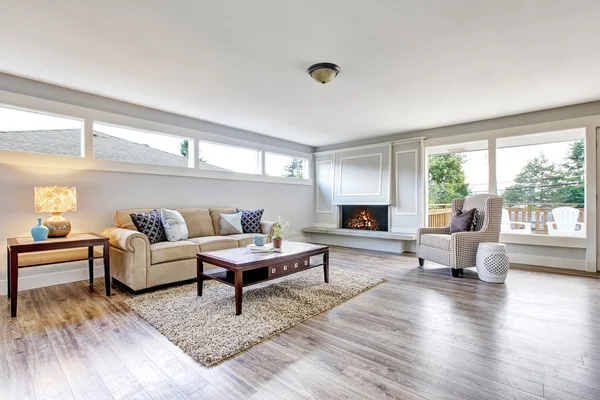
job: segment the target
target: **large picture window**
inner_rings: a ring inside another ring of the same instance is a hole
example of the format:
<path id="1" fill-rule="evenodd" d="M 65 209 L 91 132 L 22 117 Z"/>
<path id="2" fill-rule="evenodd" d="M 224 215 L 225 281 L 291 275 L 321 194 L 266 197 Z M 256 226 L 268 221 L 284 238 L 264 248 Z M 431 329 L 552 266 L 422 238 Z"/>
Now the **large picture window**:
<path id="1" fill-rule="evenodd" d="M 487 193 L 495 187 L 498 195 L 504 199 L 501 224 L 501 232 L 505 234 L 526 235 L 545 235 L 569 237 L 585 237 L 585 128 L 560 131 L 496 138 L 494 147 L 489 148 L 489 140 L 427 147 L 429 209 L 427 226 L 440 227 L 450 224 L 451 216 L 451 199 L 465 197 L 479 193 Z M 491 169 L 496 175 L 489 176 L 489 159 L 497 160 Z"/>
<path id="2" fill-rule="evenodd" d="M 82 120 L 64 117 L 0 106 L 0 150 L 5 150 L 58 155 L 81 157 L 82 153 L 81 145 L 82 129 Z"/>
<path id="3" fill-rule="evenodd" d="M 498 192 L 504 199 L 502 231 L 506 233 L 529 234 L 548 234 L 560 236 L 569 236 L 584 237 L 585 199 L 585 156 L 584 129 L 572 130 L 497 139 L 496 171 Z"/>
<path id="4" fill-rule="evenodd" d="M 265 171 L 267 175 L 272 176 L 286 177 L 290 178 L 305 179 L 309 179 L 308 160 L 301 158 L 271 153 L 265 153 Z"/>
<path id="5" fill-rule="evenodd" d="M 453 199 L 466 197 L 470 195 L 489 192 L 488 141 L 479 141 L 477 142 L 463 143 L 427 148 L 428 164 L 428 226 L 435 227 L 442 227 L 448 225 L 452 216 L 451 203 Z"/>

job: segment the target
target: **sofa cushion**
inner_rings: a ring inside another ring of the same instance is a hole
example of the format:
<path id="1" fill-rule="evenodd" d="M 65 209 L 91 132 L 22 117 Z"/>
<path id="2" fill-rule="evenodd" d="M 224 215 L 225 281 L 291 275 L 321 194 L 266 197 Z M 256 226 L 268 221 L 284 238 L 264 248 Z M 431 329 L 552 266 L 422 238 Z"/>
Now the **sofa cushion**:
<path id="1" fill-rule="evenodd" d="M 153 208 L 144 208 L 142 209 L 133 209 L 119 210 L 115 212 L 114 219 L 117 227 L 120 228 L 132 230 L 137 231 L 137 229 L 134 224 L 130 215 L 130 214 L 135 213 L 144 213 L 153 211 Z M 160 211 L 160 209 L 157 210 Z"/>
<path id="2" fill-rule="evenodd" d="M 450 243 L 451 235 L 443 234 L 422 234 L 420 240 L 420 244 L 445 250 L 450 252 Z"/>
<path id="3" fill-rule="evenodd" d="M 163 226 L 167 239 L 172 242 L 188 239 L 188 232 L 187 225 L 181 214 L 178 211 L 165 209 L 163 208 L 161 211 L 161 217 Z"/>
<path id="4" fill-rule="evenodd" d="M 214 235 L 218 236 L 220 235 L 219 222 L 219 214 L 235 214 L 237 209 L 233 208 L 212 208 L 210 209 L 209 209 L 213 227 L 214 233 Z"/>
<path id="5" fill-rule="evenodd" d="M 241 222 L 242 215 L 240 212 L 235 214 L 219 214 L 219 228 L 221 236 L 227 236 L 235 234 L 239 234 L 243 233 Z"/>
<path id="6" fill-rule="evenodd" d="M 180 209 L 176 209 L 182 216 L 186 223 L 188 230 L 188 237 L 190 238 L 210 236 L 214 236 L 215 234 L 209 210 L 205 208 L 184 208 Z"/>
<path id="7" fill-rule="evenodd" d="M 252 233 L 248 234 L 244 234 L 238 234 L 226 236 L 229 238 L 237 239 L 238 243 L 238 247 L 243 247 L 253 243 L 253 236 L 256 235 Z"/>
<path id="8" fill-rule="evenodd" d="M 203 237 L 188 239 L 192 242 L 200 246 L 200 251 L 203 252 L 219 250 L 234 248 L 238 248 L 238 240 L 229 236 L 211 236 L 207 237 Z"/>
<path id="9" fill-rule="evenodd" d="M 152 210 L 154 211 L 142 213 L 132 213 L 130 216 L 137 230 L 147 236 L 150 243 L 152 244 L 167 241 L 167 239 L 162 222 L 161 213 L 156 210 Z"/>
<path id="10" fill-rule="evenodd" d="M 241 222 L 243 230 L 243 233 L 261 233 L 261 220 L 265 209 L 255 210 L 245 210 L 237 209 L 237 213 L 242 213 L 242 217 Z"/>
<path id="11" fill-rule="evenodd" d="M 199 246 L 195 243 L 188 241 L 179 241 L 175 242 L 163 242 L 152 244 L 150 245 L 151 259 L 152 264 L 195 258 L 197 253 L 199 252 Z"/>

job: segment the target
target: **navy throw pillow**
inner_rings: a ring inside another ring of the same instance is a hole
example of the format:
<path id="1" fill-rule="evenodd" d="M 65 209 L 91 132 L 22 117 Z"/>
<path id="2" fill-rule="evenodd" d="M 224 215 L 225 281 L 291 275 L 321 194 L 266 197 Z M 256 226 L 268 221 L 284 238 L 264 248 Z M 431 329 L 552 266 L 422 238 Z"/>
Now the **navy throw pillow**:
<path id="1" fill-rule="evenodd" d="M 135 213 L 129 214 L 133 222 L 139 232 L 147 236 L 151 244 L 167 241 L 167 238 L 162 224 L 161 213 L 154 209 L 153 211 L 145 213 Z"/>
<path id="2" fill-rule="evenodd" d="M 241 223 L 242 227 L 244 233 L 261 233 L 261 221 L 264 209 L 256 210 L 246 210 L 236 209 L 236 212 L 242 213 Z"/>

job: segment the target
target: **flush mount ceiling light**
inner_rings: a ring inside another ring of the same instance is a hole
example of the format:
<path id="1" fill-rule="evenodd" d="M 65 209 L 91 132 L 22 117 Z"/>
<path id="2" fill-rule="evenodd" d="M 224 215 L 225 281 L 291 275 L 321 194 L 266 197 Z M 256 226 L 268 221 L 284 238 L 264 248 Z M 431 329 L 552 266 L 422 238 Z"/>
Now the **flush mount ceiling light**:
<path id="1" fill-rule="evenodd" d="M 323 84 L 327 83 L 331 81 L 338 75 L 340 71 L 340 67 L 338 65 L 331 63 L 318 63 L 309 67 L 307 71 L 310 76 L 316 81 Z"/>

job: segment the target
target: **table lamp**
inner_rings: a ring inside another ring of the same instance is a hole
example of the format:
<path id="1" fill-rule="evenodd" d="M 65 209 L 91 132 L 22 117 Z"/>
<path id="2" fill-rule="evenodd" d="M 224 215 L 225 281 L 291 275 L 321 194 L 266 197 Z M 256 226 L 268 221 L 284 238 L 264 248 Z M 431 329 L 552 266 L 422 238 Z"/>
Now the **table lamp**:
<path id="1" fill-rule="evenodd" d="M 35 212 L 41 213 L 44 212 L 49 212 L 54 215 L 46 220 L 42 223 L 49 229 L 48 237 L 65 237 L 71 232 L 71 224 L 67 219 L 60 215 L 63 212 L 76 211 L 76 187 L 46 186 L 34 186 Z"/>

